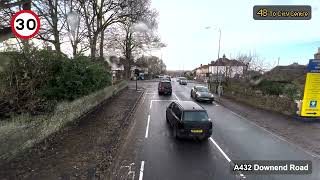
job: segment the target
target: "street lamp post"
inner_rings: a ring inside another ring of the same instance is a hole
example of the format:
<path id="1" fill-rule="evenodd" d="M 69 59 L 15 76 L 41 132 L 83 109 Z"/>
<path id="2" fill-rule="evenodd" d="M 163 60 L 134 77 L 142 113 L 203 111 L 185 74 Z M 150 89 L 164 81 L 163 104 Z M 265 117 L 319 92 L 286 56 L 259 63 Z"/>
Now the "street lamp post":
<path id="1" fill-rule="evenodd" d="M 221 38 L 221 29 L 219 27 L 219 41 L 218 54 L 218 60 L 219 58 L 220 52 Z"/>
<path id="2" fill-rule="evenodd" d="M 217 28 L 216 26 L 215 29 L 217 29 L 219 31 L 219 35 L 218 48 L 218 57 L 217 62 L 219 60 L 220 56 L 221 41 L 221 28 L 219 27 Z M 216 72 L 216 81 L 220 81 L 218 79 L 219 74 L 218 71 L 218 67 L 217 65 Z M 205 29 L 210 29 L 211 27 L 212 26 L 209 26 L 205 27 Z M 210 70 L 209 73 L 210 75 Z"/>

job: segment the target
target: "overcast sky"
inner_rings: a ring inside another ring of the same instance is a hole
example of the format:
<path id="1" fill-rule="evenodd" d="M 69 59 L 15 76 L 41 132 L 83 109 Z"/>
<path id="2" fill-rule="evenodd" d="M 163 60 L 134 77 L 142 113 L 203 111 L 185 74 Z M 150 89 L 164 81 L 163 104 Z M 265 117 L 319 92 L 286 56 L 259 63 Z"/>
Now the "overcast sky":
<path id="1" fill-rule="evenodd" d="M 153 53 L 162 57 L 169 70 L 190 70 L 195 68 L 201 64 L 207 64 L 212 60 L 216 60 L 218 55 L 218 43 L 219 33 L 217 29 L 221 29 L 222 33 L 220 58 L 224 53 L 227 57 L 233 56 L 234 57 L 239 53 L 255 52 L 270 65 L 275 65 L 280 56 L 280 64 L 286 65 L 295 62 L 302 64 L 307 64 L 310 59 L 320 46 L 320 0 L 225 0 L 221 1 L 207 0 L 152 0 L 152 6 L 159 11 L 159 27 L 158 31 L 162 39 L 168 46 L 160 51 Z M 308 21 L 261 21 L 253 20 L 252 15 L 252 10 L 254 5 L 312 5 L 312 19 Z M 206 30 L 207 25 L 212 28 Z"/>

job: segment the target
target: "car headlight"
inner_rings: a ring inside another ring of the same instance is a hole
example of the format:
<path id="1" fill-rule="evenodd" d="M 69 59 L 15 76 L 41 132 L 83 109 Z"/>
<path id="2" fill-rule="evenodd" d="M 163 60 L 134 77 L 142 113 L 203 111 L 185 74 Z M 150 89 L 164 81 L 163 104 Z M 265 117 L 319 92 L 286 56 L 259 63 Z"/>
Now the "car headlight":
<path id="1" fill-rule="evenodd" d="M 196 92 L 197 96 L 199 96 L 200 98 L 201 94 L 197 92 L 197 94 Z"/>
<path id="2" fill-rule="evenodd" d="M 212 99 L 214 96 L 212 93 L 211 95 Z"/>

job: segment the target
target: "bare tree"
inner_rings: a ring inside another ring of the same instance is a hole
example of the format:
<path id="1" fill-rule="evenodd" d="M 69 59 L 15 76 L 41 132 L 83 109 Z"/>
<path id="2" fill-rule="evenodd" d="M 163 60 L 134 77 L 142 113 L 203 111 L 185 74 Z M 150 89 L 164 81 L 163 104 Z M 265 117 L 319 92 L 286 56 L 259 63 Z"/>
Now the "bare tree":
<path id="1" fill-rule="evenodd" d="M 84 18 L 87 31 L 87 36 L 89 40 L 91 57 L 94 59 L 96 57 L 97 45 L 100 36 L 100 52 L 99 54 L 101 58 L 103 58 L 104 44 L 104 39 L 105 31 L 110 25 L 121 22 L 127 17 L 129 17 L 133 19 L 141 13 L 138 7 L 142 5 L 142 1 L 148 1 L 146 0 L 88 0 L 90 1 L 84 0 L 78 0 L 80 4 L 82 12 L 82 15 Z M 139 11 L 134 11 L 133 9 L 137 10 Z"/>
<path id="2" fill-rule="evenodd" d="M 244 53 L 238 53 L 236 59 L 246 65 L 246 70 L 244 71 L 253 71 L 261 73 L 265 71 L 267 68 L 267 66 L 263 59 L 260 57 L 254 52 L 250 52 L 246 54 Z"/>
<path id="3" fill-rule="evenodd" d="M 131 67 L 134 63 L 135 57 L 141 56 L 141 54 L 147 50 L 155 48 L 160 48 L 164 46 L 160 39 L 155 32 L 157 28 L 157 11 L 150 9 L 149 4 L 145 4 L 143 12 L 139 18 L 138 16 L 136 20 L 129 17 L 125 18 L 127 19 L 121 23 L 116 25 L 112 28 L 108 29 L 108 35 L 107 45 L 108 51 L 117 52 L 119 56 L 123 56 L 124 76 L 129 79 Z"/>
<path id="4" fill-rule="evenodd" d="M 58 53 L 61 53 L 61 40 L 65 34 L 62 33 L 64 33 L 63 28 L 66 24 L 67 23 L 65 19 L 64 17 L 63 19 L 63 13 L 60 6 L 66 6 L 65 1 L 61 0 L 45 0 L 47 1 L 39 0 L 34 0 L 32 4 L 35 9 L 36 12 L 39 16 L 41 21 L 41 27 L 39 32 L 37 36 L 37 39 L 47 42 L 48 42 L 54 45 L 55 49 Z"/>

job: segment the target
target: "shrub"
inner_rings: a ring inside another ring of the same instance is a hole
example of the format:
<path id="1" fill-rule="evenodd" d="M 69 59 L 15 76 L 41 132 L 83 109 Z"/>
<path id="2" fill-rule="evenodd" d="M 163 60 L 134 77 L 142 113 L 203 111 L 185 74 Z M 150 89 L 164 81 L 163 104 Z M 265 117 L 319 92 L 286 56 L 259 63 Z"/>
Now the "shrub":
<path id="1" fill-rule="evenodd" d="M 71 60 L 67 56 L 55 53 L 54 51 L 38 50 L 32 50 L 27 55 L 20 52 L 6 52 L 0 54 L 10 60 L 0 72 L 0 90 L 1 100 L 6 106 L 10 106 L 11 111 L 15 113 L 29 113 L 32 115 L 37 115 L 53 111 L 54 108 L 57 102 L 63 100 L 71 100 L 86 95 L 111 84 L 111 74 L 106 70 L 102 64 L 97 63 L 90 61 L 88 57 L 81 57 Z"/>
<path id="2" fill-rule="evenodd" d="M 278 95 L 283 94 L 284 86 L 284 84 L 277 82 L 270 81 L 266 80 L 264 80 L 256 87 L 261 90 L 263 90 L 261 91 L 265 94 L 272 95 Z"/>
<path id="3" fill-rule="evenodd" d="M 87 95 L 92 92 L 100 89 L 108 85 L 111 85 L 111 76 L 102 65 L 96 64 L 90 61 L 90 59 L 82 57 L 78 59 L 64 61 L 60 66 L 55 75 L 49 80 L 47 85 L 42 89 L 42 95 L 49 99 L 60 100 L 72 100 L 82 96 Z"/>

